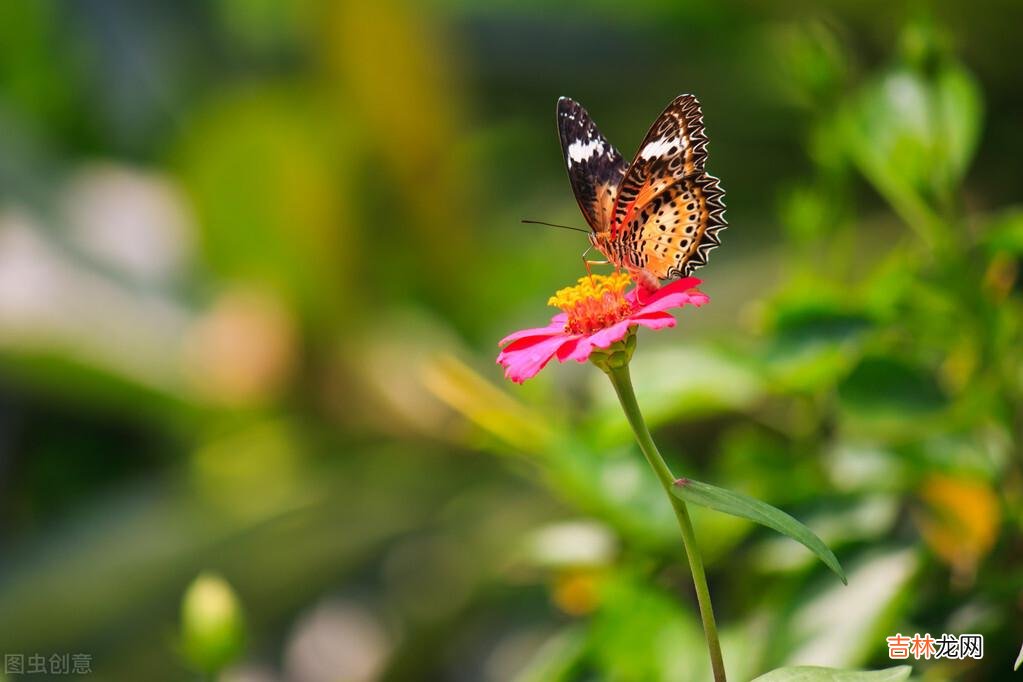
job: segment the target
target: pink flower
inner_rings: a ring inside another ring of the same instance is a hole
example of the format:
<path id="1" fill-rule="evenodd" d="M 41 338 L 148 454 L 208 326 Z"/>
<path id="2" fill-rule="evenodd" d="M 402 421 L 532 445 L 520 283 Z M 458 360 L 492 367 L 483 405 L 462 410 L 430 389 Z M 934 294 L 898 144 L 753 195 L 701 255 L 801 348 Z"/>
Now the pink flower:
<path id="1" fill-rule="evenodd" d="M 637 287 L 625 292 L 632 280 L 627 273 L 616 273 L 608 276 L 592 275 L 580 278 L 578 285 L 559 290 L 547 303 L 561 309 L 548 326 L 522 330 L 505 337 L 499 344 L 502 348 L 496 361 L 506 369 L 504 376 L 519 384 L 537 374 L 555 356 L 561 363 L 569 359 L 584 363 L 595 349 L 606 349 L 625 338 L 634 327 L 644 326 L 655 330 L 675 326 L 675 319 L 667 310 L 689 304 L 700 306 L 710 299 L 695 288 L 701 280 L 690 277 L 675 281 L 651 293 Z"/>

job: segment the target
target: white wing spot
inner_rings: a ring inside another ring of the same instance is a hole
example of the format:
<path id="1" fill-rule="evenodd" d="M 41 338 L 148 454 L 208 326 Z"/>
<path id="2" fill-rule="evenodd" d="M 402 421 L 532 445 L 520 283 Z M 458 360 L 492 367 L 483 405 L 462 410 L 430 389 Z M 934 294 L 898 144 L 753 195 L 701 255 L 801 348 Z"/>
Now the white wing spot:
<path id="1" fill-rule="evenodd" d="M 648 159 L 665 155 L 671 147 L 676 147 L 680 150 L 687 146 L 687 140 L 681 137 L 673 138 L 660 138 L 649 143 L 641 150 L 640 155 L 642 159 Z"/>
<path id="2" fill-rule="evenodd" d="M 601 139 L 596 139 L 588 142 L 576 141 L 569 145 L 568 150 L 568 165 L 571 166 L 573 162 L 580 162 L 595 154 L 598 155 L 604 152 L 604 145 Z"/>

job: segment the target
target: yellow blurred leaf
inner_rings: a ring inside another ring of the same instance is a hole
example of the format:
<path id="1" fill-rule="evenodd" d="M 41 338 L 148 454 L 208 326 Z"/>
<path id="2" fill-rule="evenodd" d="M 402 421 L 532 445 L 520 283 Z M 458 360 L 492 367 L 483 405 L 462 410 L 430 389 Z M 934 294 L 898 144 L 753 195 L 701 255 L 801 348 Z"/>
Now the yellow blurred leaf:
<path id="1" fill-rule="evenodd" d="M 406 255 L 431 264 L 439 272 L 456 272 L 465 268 L 471 218 L 469 180 L 459 166 L 456 151 L 461 136 L 459 91 L 443 35 L 418 3 L 401 0 L 377 0 L 373 2 L 330 3 L 322 24 L 322 58 L 337 109 L 355 115 L 368 134 L 370 147 L 379 153 L 390 171 L 387 196 L 395 198 L 381 219 L 409 231 L 414 241 L 401 253 L 390 253 L 391 257 Z M 459 293 L 453 276 L 424 280 L 423 285 L 449 297 Z"/>
<path id="2" fill-rule="evenodd" d="M 934 475 L 925 480 L 918 494 L 926 507 L 916 515 L 916 521 L 926 543 L 953 571 L 957 580 L 963 583 L 971 582 L 979 563 L 991 549 L 995 542 L 1001 518 L 999 502 L 990 485 L 986 481 L 964 479 L 960 476 Z"/>
<path id="3" fill-rule="evenodd" d="M 524 452 L 536 454 L 543 453 L 552 436 L 545 421 L 506 393 L 489 382 L 463 362 L 450 355 L 441 355 L 422 367 L 422 382 L 431 393 L 485 431 L 507 444 Z"/>
<path id="4" fill-rule="evenodd" d="M 560 573 L 556 576 L 552 589 L 552 599 L 559 609 L 571 616 L 582 616 L 593 612 L 600 603 L 600 590 L 604 576 L 602 571 L 589 569 L 574 569 Z"/>
<path id="5" fill-rule="evenodd" d="M 348 96 L 390 161 L 406 175 L 423 175 L 422 180 L 429 183 L 441 155 L 447 151 L 455 130 L 452 97 L 454 83 L 440 41 L 431 33 L 428 18 L 416 14 L 416 5 L 397 0 L 380 0 L 371 3 L 361 2 L 330 3 L 330 13 L 324 24 L 324 59 L 329 73 L 338 78 L 344 94 Z"/>
<path id="6" fill-rule="evenodd" d="M 977 369 L 979 361 L 979 350 L 973 338 L 969 337 L 965 337 L 953 341 L 948 353 L 940 368 L 940 376 L 945 387 L 952 392 L 957 392 L 963 390 L 974 375 Z"/>

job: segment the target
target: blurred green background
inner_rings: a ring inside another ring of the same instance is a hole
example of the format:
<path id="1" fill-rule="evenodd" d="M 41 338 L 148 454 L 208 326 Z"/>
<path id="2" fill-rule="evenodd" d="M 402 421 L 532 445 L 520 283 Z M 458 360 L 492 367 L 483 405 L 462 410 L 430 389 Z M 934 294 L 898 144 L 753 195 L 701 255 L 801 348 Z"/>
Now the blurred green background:
<path id="1" fill-rule="evenodd" d="M 207 659 L 180 605 L 197 574 L 208 577 L 188 598 L 241 611 L 225 628 L 222 679 L 238 682 L 406 680 L 708 680 L 709 674 L 693 596 L 669 508 L 635 448 L 607 381 L 590 366 L 553 366 L 522 388 L 506 383 L 494 361 L 497 340 L 514 329 L 547 321 L 546 296 L 581 275 L 582 235 L 518 223 L 523 216 L 581 225 L 557 143 L 553 108 L 559 94 L 579 99 L 627 158 L 669 99 L 688 91 L 701 99 L 711 141 L 708 170 L 723 179 L 730 226 L 701 276 L 712 304 L 682 313 L 678 329 L 641 336 L 633 370 L 640 400 L 675 471 L 754 495 L 792 512 L 830 543 L 851 577 L 845 588 L 802 547 L 747 522 L 704 511 L 696 515 L 732 679 L 745 680 L 784 663 L 885 667 L 887 634 L 983 633 L 983 661 L 915 663 L 920 680 L 1008 680 L 1023 636 L 1023 364 L 1021 48 L 1022 4 L 1013 0 L 981 2 L 503 2 L 376 0 L 362 2 L 3 0 L 0 21 L 0 653 L 89 653 L 95 680 L 193 680 Z"/>

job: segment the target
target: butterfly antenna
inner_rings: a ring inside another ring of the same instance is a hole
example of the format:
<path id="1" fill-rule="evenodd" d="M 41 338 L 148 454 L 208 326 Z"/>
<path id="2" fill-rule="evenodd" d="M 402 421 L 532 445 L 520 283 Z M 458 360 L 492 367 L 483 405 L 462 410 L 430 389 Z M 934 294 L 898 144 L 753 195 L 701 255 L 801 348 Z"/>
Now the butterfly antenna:
<path id="1" fill-rule="evenodd" d="M 557 224 L 541 221 L 525 219 L 522 219 L 521 222 L 527 224 L 535 224 L 553 227 L 575 231 L 586 233 L 590 233 L 590 230 L 576 227 Z"/>

